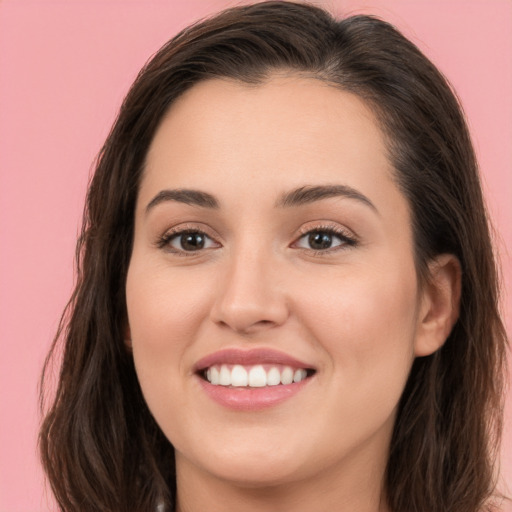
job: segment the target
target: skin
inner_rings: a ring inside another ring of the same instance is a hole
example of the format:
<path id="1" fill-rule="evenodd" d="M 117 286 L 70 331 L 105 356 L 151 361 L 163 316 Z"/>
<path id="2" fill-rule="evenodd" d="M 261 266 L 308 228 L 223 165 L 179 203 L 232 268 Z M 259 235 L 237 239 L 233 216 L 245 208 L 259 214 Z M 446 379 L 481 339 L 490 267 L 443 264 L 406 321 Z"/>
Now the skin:
<path id="1" fill-rule="evenodd" d="M 173 105 L 160 126 L 151 145 L 137 203 L 134 244 L 126 285 L 128 316 L 127 336 L 145 399 L 162 430 L 176 449 L 178 511 L 291 511 L 338 510 L 370 512 L 386 511 L 383 479 L 397 406 L 414 358 L 432 353 L 444 343 L 456 317 L 459 280 L 458 266 L 453 257 L 444 255 L 431 262 L 432 280 L 420 287 L 414 263 L 409 205 L 395 183 L 381 132 L 370 109 L 357 97 L 311 78 L 280 74 L 255 87 L 224 80 L 211 80 L 195 85 Z M 232 411 L 218 404 L 205 394 L 192 370 L 198 359 L 224 348 L 273 348 L 307 362 L 318 371 L 300 393 L 275 407 L 258 411 Z M 350 197 L 332 197 L 293 207 L 279 207 L 274 204 L 282 194 L 301 186 L 346 185 L 364 195 L 374 206 Z M 214 195 L 220 205 L 216 210 L 167 199 L 146 210 L 155 196 L 165 189 L 195 189 Z M 179 236 L 159 245 L 159 240 L 173 229 L 193 229 L 207 234 L 205 248 L 185 253 Z M 334 235 L 331 248 L 314 251 L 303 233 L 335 228 L 356 241 L 353 245 Z"/>

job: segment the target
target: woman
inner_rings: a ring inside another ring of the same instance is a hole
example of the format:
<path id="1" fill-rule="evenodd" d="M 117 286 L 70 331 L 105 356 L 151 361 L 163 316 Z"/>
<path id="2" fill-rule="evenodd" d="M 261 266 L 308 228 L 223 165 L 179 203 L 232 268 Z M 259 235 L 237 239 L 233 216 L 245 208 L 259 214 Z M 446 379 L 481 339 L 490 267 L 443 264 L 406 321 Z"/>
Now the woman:
<path id="1" fill-rule="evenodd" d="M 143 69 L 131 89 L 101 153 L 89 191 L 82 235 L 77 248 L 79 279 L 60 333 L 65 343 L 58 391 L 43 424 L 40 439 L 43 462 L 62 511 L 210 510 L 478 511 L 494 509 L 495 454 L 501 431 L 501 402 L 506 338 L 497 308 L 497 278 L 475 158 L 461 110 L 444 78 L 422 54 L 390 25 L 366 15 L 336 21 L 317 7 L 283 2 L 269 2 L 234 8 L 184 30 L 161 49 Z"/>

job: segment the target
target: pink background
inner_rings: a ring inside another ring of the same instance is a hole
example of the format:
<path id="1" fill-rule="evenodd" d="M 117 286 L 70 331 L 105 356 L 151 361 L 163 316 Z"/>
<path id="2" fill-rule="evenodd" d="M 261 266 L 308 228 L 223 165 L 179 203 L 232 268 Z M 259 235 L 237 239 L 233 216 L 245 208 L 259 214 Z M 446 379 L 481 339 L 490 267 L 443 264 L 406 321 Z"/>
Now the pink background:
<path id="1" fill-rule="evenodd" d="M 0 512 L 33 512 L 51 510 L 51 499 L 45 491 L 36 453 L 36 434 L 38 425 L 37 384 L 43 359 L 56 329 L 61 312 L 72 290 L 74 249 L 91 163 L 106 135 L 126 90 L 147 58 L 181 28 L 197 18 L 238 2 L 223 0 L 88 0 L 44 1 L 0 0 L 0 401 Z M 433 60 L 454 84 L 466 111 L 479 157 L 490 211 L 501 236 L 498 243 L 504 268 L 504 290 L 512 290 L 512 199 L 512 2 L 508 0 L 334 0 L 318 2 L 340 15 L 356 12 L 374 13 L 395 24 Z M 512 396 L 508 400 L 506 433 L 502 459 L 503 478 L 512 489 Z M 503 304 L 509 330 L 512 324 L 510 295 Z"/>

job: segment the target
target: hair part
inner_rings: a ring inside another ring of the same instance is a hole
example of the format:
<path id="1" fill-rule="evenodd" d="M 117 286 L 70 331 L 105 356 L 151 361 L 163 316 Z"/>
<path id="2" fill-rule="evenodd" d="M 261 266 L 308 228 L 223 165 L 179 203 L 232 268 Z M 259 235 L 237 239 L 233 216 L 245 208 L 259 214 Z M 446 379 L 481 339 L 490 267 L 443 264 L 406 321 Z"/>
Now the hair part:
<path id="1" fill-rule="evenodd" d="M 42 379 L 42 392 L 54 358 L 63 347 L 58 387 L 40 431 L 41 458 L 61 510 L 68 512 L 155 510 L 159 502 L 172 509 L 175 491 L 174 449 L 154 421 L 143 398 L 131 356 L 124 343 L 126 324 L 125 282 L 132 249 L 135 205 L 147 153 L 157 128 L 175 100 L 200 81 L 222 78 L 257 86 L 279 71 L 304 74 L 361 97 L 375 112 L 386 140 L 397 183 L 409 202 L 413 225 L 416 265 L 420 279 L 428 279 L 428 262 L 437 255 L 448 252 L 458 257 L 462 270 L 460 317 L 443 347 L 431 356 L 416 358 L 399 406 L 386 473 L 385 494 L 392 512 L 473 512 L 491 509 L 495 482 L 495 464 L 502 426 L 501 414 L 505 365 L 506 337 L 498 310 L 498 280 L 475 155 L 460 105 L 445 78 L 416 47 L 389 24 L 371 16 L 354 16 L 337 21 L 322 9 L 307 4 L 273 1 L 232 8 L 183 30 L 159 50 L 142 69 L 126 97 L 112 129 L 98 157 L 87 198 L 82 230 L 76 249 L 77 283 L 48 357 Z"/>

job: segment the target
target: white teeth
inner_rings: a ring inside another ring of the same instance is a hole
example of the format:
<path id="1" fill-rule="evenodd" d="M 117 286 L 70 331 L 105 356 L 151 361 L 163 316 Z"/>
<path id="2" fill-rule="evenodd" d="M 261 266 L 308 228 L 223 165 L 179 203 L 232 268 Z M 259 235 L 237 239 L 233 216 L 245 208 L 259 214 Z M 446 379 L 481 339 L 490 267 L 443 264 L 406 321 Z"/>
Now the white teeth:
<path id="1" fill-rule="evenodd" d="M 267 384 L 268 386 L 272 386 L 279 385 L 281 381 L 281 376 L 279 371 L 277 367 L 272 367 L 267 374 Z"/>
<path id="2" fill-rule="evenodd" d="M 303 380 L 307 377 L 307 372 L 304 368 L 295 370 L 288 366 L 273 366 L 266 370 L 263 365 L 257 365 L 249 367 L 245 367 L 241 365 L 236 365 L 232 366 L 224 364 L 219 366 L 213 366 L 207 369 L 204 375 L 209 382 L 213 385 L 240 387 L 253 387 L 255 388 L 268 386 L 287 385 L 299 382 Z"/>
<path id="3" fill-rule="evenodd" d="M 231 386 L 247 386 L 248 382 L 248 374 L 245 368 L 239 365 L 235 365 L 231 372 Z"/>
<path id="4" fill-rule="evenodd" d="M 210 376 L 208 376 L 208 371 L 207 373 L 207 379 L 214 385 L 218 385 L 219 383 L 219 372 L 217 368 L 213 367 L 211 367 L 210 369 L 209 367 Z"/>
<path id="5" fill-rule="evenodd" d="M 231 373 L 226 365 L 222 365 L 220 371 L 219 380 L 219 384 L 222 385 L 227 386 L 231 385 Z"/>
<path id="6" fill-rule="evenodd" d="M 260 365 L 251 368 L 249 372 L 249 387 L 263 387 L 267 385 L 267 375 L 265 369 Z"/>
<path id="7" fill-rule="evenodd" d="M 294 382 L 296 383 L 301 381 L 306 378 L 307 373 L 306 370 L 301 369 L 297 369 L 294 374 L 293 381 Z"/>
<path id="8" fill-rule="evenodd" d="M 286 385 L 290 384 L 293 382 L 293 378 L 294 374 L 293 369 L 289 367 L 285 367 L 282 372 L 281 375 L 281 384 Z"/>

